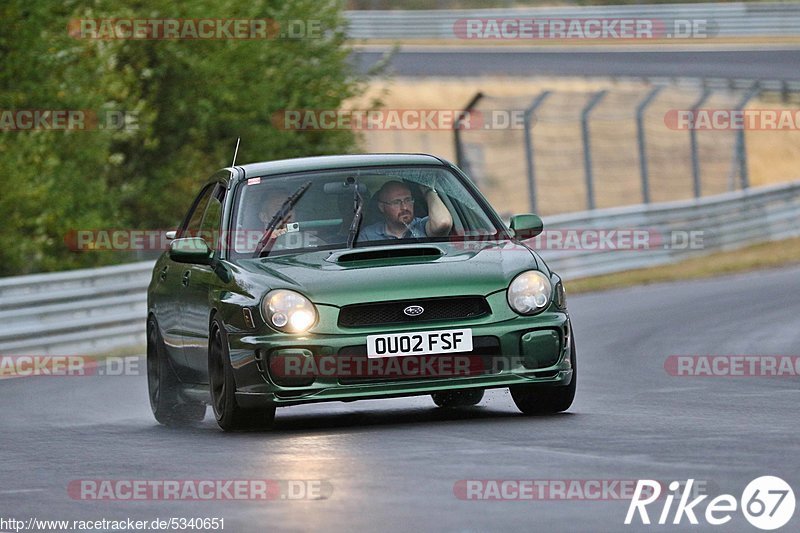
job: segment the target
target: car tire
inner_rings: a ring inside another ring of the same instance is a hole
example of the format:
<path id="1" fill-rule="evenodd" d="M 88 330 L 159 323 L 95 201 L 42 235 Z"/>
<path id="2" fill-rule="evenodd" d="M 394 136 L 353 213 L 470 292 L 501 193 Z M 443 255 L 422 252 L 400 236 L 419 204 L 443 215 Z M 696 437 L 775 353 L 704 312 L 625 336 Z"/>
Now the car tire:
<path id="1" fill-rule="evenodd" d="M 202 421 L 206 412 L 206 405 L 198 402 L 191 402 L 182 398 L 180 394 L 180 383 L 168 360 L 166 349 L 158 326 L 155 318 L 151 316 L 148 320 L 147 327 L 147 360 L 148 390 L 151 408 L 155 418 L 160 424 L 168 426 L 183 426 Z"/>
<path id="2" fill-rule="evenodd" d="M 226 431 L 265 430 L 272 427 L 275 416 L 275 406 L 263 408 L 252 408 L 246 409 L 238 405 L 235 395 L 236 385 L 230 360 L 229 347 L 226 330 L 221 320 L 215 317 L 211 324 L 209 339 L 209 384 L 213 411 L 219 427 Z"/>
<path id="3" fill-rule="evenodd" d="M 439 407 L 448 408 L 473 406 L 476 405 L 482 400 L 484 393 L 484 389 L 468 389 L 464 390 L 459 390 L 438 392 L 431 395 L 434 403 Z"/>
<path id="4" fill-rule="evenodd" d="M 510 386 L 510 391 L 513 401 L 521 412 L 527 415 L 548 415 L 566 411 L 572 405 L 576 391 L 577 375 L 575 343 L 573 338 L 570 343 L 570 360 L 573 372 L 570 384 L 565 386 L 556 386 L 540 384 Z"/>

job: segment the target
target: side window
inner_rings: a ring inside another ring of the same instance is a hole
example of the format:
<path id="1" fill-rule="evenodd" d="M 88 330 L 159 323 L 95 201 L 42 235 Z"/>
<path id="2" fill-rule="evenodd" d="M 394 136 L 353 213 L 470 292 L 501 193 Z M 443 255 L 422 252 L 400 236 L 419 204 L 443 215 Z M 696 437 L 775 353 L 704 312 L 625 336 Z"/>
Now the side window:
<path id="1" fill-rule="evenodd" d="M 209 200 L 201 223 L 199 236 L 203 238 L 212 250 L 216 250 L 219 238 L 222 210 L 222 202 L 224 198 L 225 191 L 224 187 L 218 185 L 213 189 L 213 193 Z"/>
<path id="2" fill-rule="evenodd" d="M 212 193 L 214 189 L 214 185 L 209 185 L 201 191 L 184 221 L 188 221 L 182 228 L 178 237 L 186 237 L 197 236 L 200 229 L 201 222 Z"/>

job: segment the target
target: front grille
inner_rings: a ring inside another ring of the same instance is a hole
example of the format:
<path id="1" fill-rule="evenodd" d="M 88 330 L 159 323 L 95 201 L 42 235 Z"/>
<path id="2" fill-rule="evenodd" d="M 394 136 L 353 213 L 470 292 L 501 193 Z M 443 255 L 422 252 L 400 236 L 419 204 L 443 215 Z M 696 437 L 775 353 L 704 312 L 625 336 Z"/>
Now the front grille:
<path id="1" fill-rule="evenodd" d="M 338 380 L 339 384 L 344 385 L 374 383 L 382 383 L 392 381 L 419 380 L 441 378 L 473 377 L 479 375 L 496 374 L 506 369 L 506 359 L 501 354 L 499 339 L 492 336 L 479 336 L 473 338 L 473 351 L 467 352 L 431 355 L 405 356 L 394 358 L 368 359 L 366 345 L 347 346 L 339 350 L 338 357 L 347 361 L 346 368 L 367 370 L 360 375 L 340 376 Z M 434 374 L 426 374 L 398 375 L 396 370 L 403 367 L 400 360 L 406 358 L 414 358 L 420 360 L 419 364 L 410 366 L 413 370 L 426 367 L 421 361 L 427 359 L 445 358 L 460 359 L 462 366 L 457 368 L 467 369 L 466 373 L 447 373 L 447 366 L 441 367 L 433 365 Z M 444 369 L 444 373 L 437 374 L 438 369 Z"/>
<path id="2" fill-rule="evenodd" d="M 377 325 L 398 324 L 447 320 L 476 319 L 490 314 L 490 308 L 484 297 L 476 296 L 454 297 L 408 300 L 392 301 L 347 305 L 340 310 L 338 322 L 339 327 L 360 327 Z M 410 306 L 421 306 L 425 311 L 417 316 L 407 316 L 403 311 Z"/>

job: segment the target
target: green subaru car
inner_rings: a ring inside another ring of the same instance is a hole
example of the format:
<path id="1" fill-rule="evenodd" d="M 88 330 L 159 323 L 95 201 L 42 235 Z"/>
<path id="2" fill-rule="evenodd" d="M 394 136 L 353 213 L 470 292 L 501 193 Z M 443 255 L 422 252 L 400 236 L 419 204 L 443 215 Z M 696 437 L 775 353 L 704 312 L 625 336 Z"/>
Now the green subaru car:
<path id="1" fill-rule="evenodd" d="M 437 406 L 446 408 L 476 405 L 488 388 L 508 388 L 517 407 L 525 414 L 551 414 L 569 409 L 576 389 L 576 352 L 562 281 L 524 241 L 542 232 L 542 220 L 532 213 L 512 216 L 507 226 L 461 169 L 432 155 L 377 154 L 311 157 L 234 166 L 217 171 L 203 187 L 154 268 L 148 291 L 147 364 L 150 403 L 156 420 L 170 426 L 202 421 L 209 404 L 223 430 L 269 428 L 279 407 L 320 402 L 430 395 Z"/>

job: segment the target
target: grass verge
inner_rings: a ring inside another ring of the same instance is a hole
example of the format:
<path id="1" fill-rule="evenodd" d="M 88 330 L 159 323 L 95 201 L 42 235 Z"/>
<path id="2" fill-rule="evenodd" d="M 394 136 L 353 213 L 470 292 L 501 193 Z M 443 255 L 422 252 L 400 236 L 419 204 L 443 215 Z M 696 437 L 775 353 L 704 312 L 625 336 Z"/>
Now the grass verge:
<path id="1" fill-rule="evenodd" d="M 566 281 L 566 286 L 569 294 L 585 293 L 653 283 L 706 278 L 727 274 L 744 272 L 767 268 L 772 268 L 796 264 L 800 264 L 800 237 L 758 244 L 736 250 L 720 252 L 689 259 L 673 264 Z"/>

